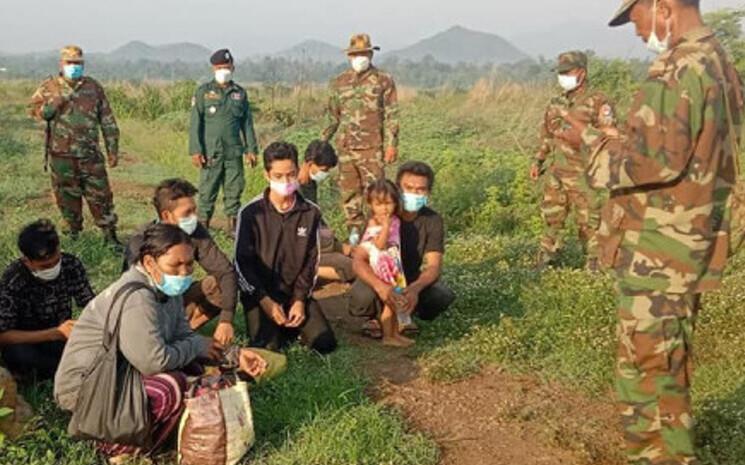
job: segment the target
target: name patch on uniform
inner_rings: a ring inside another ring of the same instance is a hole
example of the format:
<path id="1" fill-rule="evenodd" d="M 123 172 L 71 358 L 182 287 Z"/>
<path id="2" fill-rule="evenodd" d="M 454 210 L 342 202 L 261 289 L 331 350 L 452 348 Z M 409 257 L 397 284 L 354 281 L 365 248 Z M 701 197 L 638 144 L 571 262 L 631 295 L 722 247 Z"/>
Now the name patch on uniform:
<path id="1" fill-rule="evenodd" d="M 233 100 L 239 101 L 243 99 L 243 94 L 239 92 L 237 92 L 230 94 L 230 96 Z"/>

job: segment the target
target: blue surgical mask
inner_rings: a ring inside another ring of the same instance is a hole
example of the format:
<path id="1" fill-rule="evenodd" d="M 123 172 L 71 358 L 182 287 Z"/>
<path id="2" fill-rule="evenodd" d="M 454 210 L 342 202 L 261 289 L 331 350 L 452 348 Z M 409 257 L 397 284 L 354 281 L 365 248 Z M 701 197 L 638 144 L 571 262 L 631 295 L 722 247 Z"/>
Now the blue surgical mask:
<path id="1" fill-rule="evenodd" d="M 191 286 L 193 279 L 191 275 L 183 276 L 171 275 L 161 272 L 162 275 L 161 282 L 156 284 L 156 287 L 165 294 L 172 297 L 176 297 L 184 294 Z"/>
<path id="2" fill-rule="evenodd" d="M 402 196 L 402 205 L 404 210 L 408 212 L 413 213 L 417 212 L 428 204 L 428 196 L 423 194 L 403 193 Z"/>
<path id="3" fill-rule="evenodd" d="M 330 173 L 326 171 L 320 170 L 316 171 L 318 172 L 312 173 L 311 173 L 310 177 L 314 182 L 319 183 L 323 182 L 325 180 L 329 177 Z"/>
<path id="4" fill-rule="evenodd" d="M 183 230 L 186 234 L 190 235 L 194 233 L 198 225 L 198 219 L 196 215 L 192 215 L 187 217 L 179 219 L 178 224 L 179 228 Z"/>
<path id="5" fill-rule="evenodd" d="M 84 68 L 83 64 L 65 64 L 63 67 L 63 74 L 65 78 L 72 80 L 78 79 L 82 78 Z"/>

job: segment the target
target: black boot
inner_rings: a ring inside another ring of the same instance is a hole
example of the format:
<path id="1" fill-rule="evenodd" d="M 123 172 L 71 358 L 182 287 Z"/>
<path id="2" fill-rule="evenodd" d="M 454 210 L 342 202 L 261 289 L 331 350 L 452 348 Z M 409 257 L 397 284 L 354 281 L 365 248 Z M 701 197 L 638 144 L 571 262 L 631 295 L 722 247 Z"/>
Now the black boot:
<path id="1" fill-rule="evenodd" d="M 119 240 L 117 236 L 115 228 L 104 229 L 104 239 L 107 245 L 113 250 L 120 253 L 124 251 L 124 246 Z"/>

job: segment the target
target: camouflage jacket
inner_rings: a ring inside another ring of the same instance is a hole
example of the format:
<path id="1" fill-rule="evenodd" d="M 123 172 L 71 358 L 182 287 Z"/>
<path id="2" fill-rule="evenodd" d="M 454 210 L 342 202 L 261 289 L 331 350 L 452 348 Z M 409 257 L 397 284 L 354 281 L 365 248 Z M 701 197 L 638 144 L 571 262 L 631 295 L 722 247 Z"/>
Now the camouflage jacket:
<path id="1" fill-rule="evenodd" d="M 547 107 L 540 129 L 540 135 L 541 143 L 535 157 L 537 162 L 542 163 L 552 154 L 552 165 L 582 173 L 586 168 L 584 158 L 579 152 L 565 143 L 560 139 L 554 137 L 555 133 L 563 128 L 565 123 L 561 116 L 562 113 L 567 112 L 575 118 L 586 123 L 595 128 L 607 128 L 616 127 L 617 123 L 614 107 L 609 100 L 602 92 L 590 90 L 584 87 L 573 93 L 564 93 L 552 99 Z"/>
<path id="2" fill-rule="evenodd" d="M 52 124 L 52 134 L 50 148 L 50 155 L 83 158 L 100 154 L 99 143 L 99 126 L 103 135 L 107 153 L 118 154 L 119 132 L 113 113 L 102 87 L 97 81 L 89 77 L 85 77 L 75 82 L 71 82 L 59 76 L 46 79 L 31 97 L 30 115 L 41 120 L 50 120 Z M 52 102 L 54 97 L 62 97 L 61 104 L 56 109 Z"/>
<path id="3" fill-rule="evenodd" d="M 254 127 L 252 112 L 245 89 L 233 82 L 223 87 L 213 80 L 198 87 L 192 100 L 191 121 L 189 136 L 189 155 L 200 154 L 211 157 L 218 153 L 235 156 L 240 156 L 244 153 L 258 154 L 258 147 Z"/>
<path id="4" fill-rule="evenodd" d="M 395 84 L 391 76 L 372 66 L 368 71 L 360 75 L 351 69 L 344 72 L 331 83 L 330 90 L 331 94 L 326 115 L 328 123 L 321 135 L 321 140 L 328 141 L 337 133 L 336 144 L 338 150 L 351 149 L 366 149 L 390 147 L 397 147 L 399 129 L 397 95 Z"/>
<path id="5" fill-rule="evenodd" d="M 618 138 L 609 139 L 593 128 L 587 128 L 581 137 L 590 150 L 588 176 L 593 187 L 610 189 L 612 197 L 603 212 L 603 222 L 600 228 L 601 258 L 605 264 L 614 268 L 623 289 L 664 292 L 675 294 L 698 293 L 718 287 L 729 252 L 727 211 L 726 203 L 736 178 L 729 123 L 737 135 L 743 120 L 743 97 L 740 79 L 712 31 L 706 27 L 688 32 L 672 49 L 656 58 L 635 97 L 630 113 L 627 130 Z"/>

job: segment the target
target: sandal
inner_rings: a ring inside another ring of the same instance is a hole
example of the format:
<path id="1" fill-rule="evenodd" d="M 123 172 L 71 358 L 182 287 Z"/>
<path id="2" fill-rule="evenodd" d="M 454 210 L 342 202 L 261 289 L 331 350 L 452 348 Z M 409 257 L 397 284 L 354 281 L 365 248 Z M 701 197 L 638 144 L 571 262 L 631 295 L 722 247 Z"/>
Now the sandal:
<path id="1" fill-rule="evenodd" d="M 382 333 L 382 329 L 379 322 L 375 319 L 370 319 L 363 324 L 361 329 L 364 336 L 374 339 L 381 339 L 383 335 Z"/>

